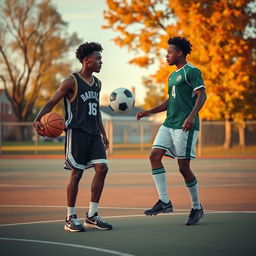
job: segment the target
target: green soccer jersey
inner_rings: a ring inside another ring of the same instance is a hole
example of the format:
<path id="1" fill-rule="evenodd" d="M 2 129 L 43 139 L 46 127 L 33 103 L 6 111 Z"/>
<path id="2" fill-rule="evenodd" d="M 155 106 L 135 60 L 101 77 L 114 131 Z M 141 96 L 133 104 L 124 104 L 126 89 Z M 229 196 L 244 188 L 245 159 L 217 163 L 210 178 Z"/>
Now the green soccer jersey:
<path id="1" fill-rule="evenodd" d="M 168 84 L 168 93 L 169 95 L 167 111 L 167 115 L 166 119 L 163 124 L 164 126 L 175 129 L 182 129 L 182 125 L 185 120 L 189 115 L 194 107 L 196 101 L 197 95 L 196 97 L 195 91 L 200 88 L 204 88 L 204 85 L 201 73 L 199 69 L 189 63 L 188 63 L 178 70 L 174 71 L 169 77 Z M 197 115 L 193 129 L 195 130 L 199 130 L 199 116 Z"/>

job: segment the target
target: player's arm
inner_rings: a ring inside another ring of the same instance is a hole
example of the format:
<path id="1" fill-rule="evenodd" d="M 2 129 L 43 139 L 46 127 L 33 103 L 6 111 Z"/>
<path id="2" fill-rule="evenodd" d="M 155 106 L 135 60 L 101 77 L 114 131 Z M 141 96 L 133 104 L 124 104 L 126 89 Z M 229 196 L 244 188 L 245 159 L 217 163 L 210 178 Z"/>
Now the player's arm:
<path id="1" fill-rule="evenodd" d="M 103 142 L 106 150 L 107 149 L 109 148 L 109 142 L 107 138 L 105 130 L 102 119 L 101 112 L 99 109 L 99 115 L 98 113 L 99 121 L 99 125 L 102 137 Z M 102 85 L 100 80 L 98 80 L 100 89 L 101 91 L 101 87 Z"/>
<path id="2" fill-rule="evenodd" d="M 197 99 L 195 103 L 195 105 L 189 116 L 186 118 L 182 126 L 184 131 L 188 131 L 192 129 L 194 125 L 195 119 L 197 115 L 203 106 L 207 98 L 205 90 L 205 88 L 203 87 L 195 91 L 196 95 L 197 95 Z"/>
<path id="3" fill-rule="evenodd" d="M 54 94 L 50 99 L 40 110 L 33 123 L 33 125 L 39 135 L 44 136 L 43 130 L 43 126 L 41 122 L 40 121 L 41 117 L 52 110 L 57 103 L 64 97 L 72 98 L 72 96 L 74 89 L 74 82 L 73 78 L 68 78 L 61 83 L 59 87 Z"/>
<path id="4" fill-rule="evenodd" d="M 107 137 L 103 124 L 100 110 L 99 112 L 99 116 L 98 114 L 99 118 L 99 125 L 102 137 L 103 142 L 106 150 L 107 149 L 109 148 L 109 142 L 107 138 Z"/>
<path id="5" fill-rule="evenodd" d="M 145 111 L 138 112 L 136 118 L 138 119 L 136 120 L 140 120 L 142 117 L 146 117 L 149 116 L 153 114 L 159 113 L 167 110 L 168 104 L 168 99 L 166 99 L 163 103 L 156 107 L 149 110 Z"/>

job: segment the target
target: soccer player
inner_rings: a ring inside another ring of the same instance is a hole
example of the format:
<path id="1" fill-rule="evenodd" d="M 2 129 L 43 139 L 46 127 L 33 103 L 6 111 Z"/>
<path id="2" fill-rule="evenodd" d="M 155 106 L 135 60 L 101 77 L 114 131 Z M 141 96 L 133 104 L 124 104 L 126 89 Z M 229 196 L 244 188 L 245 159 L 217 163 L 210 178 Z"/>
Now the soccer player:
<path id="1" fill-rule="evenodd" d="M 67 186 L 67 216 L 64 229 L 73 232 L 86 230 L 77 217 L 75 206 L 78 192 L 79 182 L 86 168 L 94 167 L 95 173 L 91 186 L 91 196 L 88 214 L 86 212 L 84 226 L 105 230 L 112 229 L 112 226 L 102 219 L 98 214 L 98 205 L 104 185 L 105 178 L 108 170 L 106 155 L 105 150 L 108 148 L 109 144 L 102 121 L 99 106 L 99 97 L 101 89 L 101 81 L 93 75 L 93 72 L 99 73 L 102 66 L 102 57 L 101 53 L 103 49 L 100 44 L 93 42 L 80 44 L 76 52 L 77 59 L 81 62 L 82 66 L 81 70 L 73 74 L 62 82 L 59 87 L 51 98 L 42 108 L 39 112 L 33 124 L 38 134 L 44 137 L 43 126 L 40 120 L 43 115 L 51 111 L 60 100 L 64 99 L 66 127 L 66 136 L 65 149 L 66 161 L 63 168 L 71 170 L 70 180 Z"/>
<path id="2" fill-rule="evenodd" d="M 162 159 L 164 155 L 177 158 L 179 170 L 185 181 L 186 186 L 189 191 L 192 204 L 192 208 L 190 214 L 186 220 L 185 225 L 197 224 L 204 214 L 202 206 L 200 203 L 198 191 L 198 183 L 196 178 L 190 167 L 190 160 L 195 158 L 195 150 L 199 128 L 199 120 L 198 113 L 206 101 L 206 95 L 204 83 L 199 69 L 186 61 L 186 57 L 191 51 L 192 46 L 187 39 L 180 37 L 174 37 L 168 39 L 168 46 L 166 60 L 169 65 L 175 65 L 177 69 L 169 75 L 168 84 L 168 91 L 169 97 L 163 103 L 156 107 L 149 110 L 137 113 L 137 120 L 147 116 L 167 110 L 167 116 L 163 124 L 159 129 L 153 144 L 150 159 L 152 169 L 152 173 L 159 197 L 158 201 L 152 208 L 145 211 L 145 215 L 154 215 L 173 211 L 173 207 L 168 195 L 167 190 L 165 169 L 162 163 Z"/>

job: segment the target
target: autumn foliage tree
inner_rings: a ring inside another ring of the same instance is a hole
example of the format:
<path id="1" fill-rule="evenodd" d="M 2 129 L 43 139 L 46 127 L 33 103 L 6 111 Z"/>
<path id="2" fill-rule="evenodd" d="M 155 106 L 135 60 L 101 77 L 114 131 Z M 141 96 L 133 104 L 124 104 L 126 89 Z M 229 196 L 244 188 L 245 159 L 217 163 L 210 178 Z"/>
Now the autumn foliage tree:
<path id="1" fill-rule="evenodd" d="M 104 27 L 117 31 L 118 35 L 113 41 L 121 47 L 127 47 L 136 54 L 135 58 L 131 59 L 130 63 L 144 67 L 154 64 L 158 66 L 156 72 L 151 76 L 153 84 L 166 90 L 168 76 L 171 70 L 165 62 L 167 41 L 170 36 L 184 36 L 190 40 L 193 46 L 193 50 L 189 60 L 201 69 L 207 87 L 208 99 L 206 105 L 201 112 L 201 117 L 205 119 L 226 120 L 226 136 L 225 147 L 229 147 L 231 142 L 230 120 L 241 123 L 246 119 L 252 119 L 256 118 L 256 39 L 256 0 L 201 0 L 197 1 L 189 0 L 153 0 L 127 1 L 107 0 L 108 9 L 103 13 L 108 25 Z M 144 103 L 149 106 L 149 102 L 147 97 Z M 147 91 L 148 96 L 151 91 Z"/>
<path id="2" fill-rule="evenodd" d="M 66 54 L 71 47 L 79 42 L 79 40 L 76 34 L 68 35 L 65 30 L 68 24 L 63 21 L 60 15 L 49 0 L 5 0 L 1 7 L 0 26 L 0 66 L 1 70 L 0 77 L 9 99 L 12 104 L 15 113 L 19 121 L 27 121 L 31 115 L 36 103 L 44 98 L 48 98 L 58 85 L 58 81 L 60 77 L 69 73 L 70 65 L 66 58 Z"/>
<path id="3" fill-rule="evenodd" d="M 225 119 L 226 123 L 226 136 L 225 147 L 229 147 L 231 143 L 231 120 L 235 121 L 239 124 L 243 123 L 243 119 L 251 119 L 256 117 L 255 99 L 251 96 L 256 94 L 255 80 L 255 62 L 256 38 L 255 29 L 255 9 L 252 5 L 254 1 L 200 1 L 194 3 L 191 1 L 186 1 L 187 5 L 176 10 L 176 14 L 183 22 L 178 22 L 178 27 L 183 29 L 183 35 L 190 37 L 196 49 L 190 59 L 203 71 L 210 98 L 201 116 L 210 119 Z M 175 5 L 175 1 L 171 1 L 170 7 Z M 189 12 L 183 11 L 190 6 Z M 243 133 L 240 133 L 240 139 L 242 140 Z M 240 124 L 239 129 L 244 127 Z M 192 31 L 193 36 L 190 35 Z"/>

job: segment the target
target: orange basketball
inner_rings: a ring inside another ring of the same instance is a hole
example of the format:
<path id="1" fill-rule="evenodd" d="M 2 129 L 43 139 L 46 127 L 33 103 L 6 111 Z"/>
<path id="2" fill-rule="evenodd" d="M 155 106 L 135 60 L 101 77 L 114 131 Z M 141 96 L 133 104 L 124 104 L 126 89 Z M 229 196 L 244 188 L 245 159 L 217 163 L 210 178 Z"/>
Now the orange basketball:
<path id="1" fill-rule="evenodd" d="M 64 131 L 65 127 L 65 122 L 63 117 L 58 114 L 53 112 L 50 112 L 42 116 L 41 121 L 44 127 L 44 129 L 43 131 L 45 136 L 52 138 L 57 137 Z"/>

